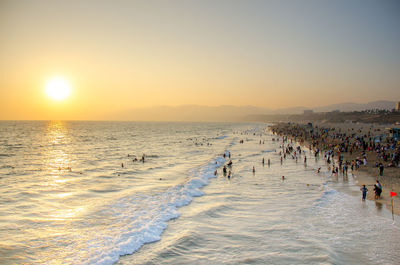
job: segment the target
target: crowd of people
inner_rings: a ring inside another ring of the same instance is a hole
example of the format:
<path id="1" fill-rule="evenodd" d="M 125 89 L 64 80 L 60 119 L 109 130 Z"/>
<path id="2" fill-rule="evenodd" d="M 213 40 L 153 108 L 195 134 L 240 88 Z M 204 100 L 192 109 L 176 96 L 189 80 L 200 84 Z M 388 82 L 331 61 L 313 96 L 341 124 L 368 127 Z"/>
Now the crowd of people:
<path id="1" fill-rule="evenodd" d="M 350 128 L 346 130 L 338 128 L 315 126 L 311 124 L 304 125 L 289 123 L 280 123 L 271 127 L 272 132 L 281 137 L 287 142 L 290 138 L 290 145 L 293 141 L 308 146 L 313 151 L 313 155 L 317 158 L 323 154 L 324 159 L 331 168 L 332 175 L 342 173 L 344 177 L 347 177 L 349 168 L 352 172 L 360 169 L 360 167 L 366 167 L 369 159 L 375 161 L 375 167 L 377 168 L 376 175 L 380 177 L 384 176 L 384 167 L 399 167 L 400 157 L 400 146 L 398 140 L 388 137 L 382 137 L 381 134 L 375 136 L 376 131 L 372 128 L 365 130 Z M 376 184 L 372 187 L 375 194 L 375 199 L 380 199 L 382 192 L 382 184 L 377 180 Z M 286 147 L 283 159 L 289 154 L 293 154 L 291 147 Z M 361 187 L 364 201 L 368 190 L 366 186 Z"/>
<path id="2" fill-rule="evenodd" d="M 288 137 L 303 144 L 308 144 L 309 148 L 313 150 L 316 158 L 322 150 L 329 164 L 336 155 L 339 159 L 339 169 L 344 167 L 345 171 L 349 165 L 352 170 L 356 170 L 363 165 L 367 165 L 369 157 L 375 156 L 378 160 L 374 166 L 377 167 L 379 175 L 383 177 L 384 167 L 398 167 L 400 160 L 400 146 L 397 140 L 392 138 L 386 137 L 384 140 L 382 136 L 376 137 L 371 127 L 367 133 L 362 133 L 362 130 L 347 129 L 349 131 L 344 131 L 335 128 L 287 123 L 273 126 L 271 128 L 274 133 Z M 353 159 L 344 161 L 344 153 L 348 157 Z"/>

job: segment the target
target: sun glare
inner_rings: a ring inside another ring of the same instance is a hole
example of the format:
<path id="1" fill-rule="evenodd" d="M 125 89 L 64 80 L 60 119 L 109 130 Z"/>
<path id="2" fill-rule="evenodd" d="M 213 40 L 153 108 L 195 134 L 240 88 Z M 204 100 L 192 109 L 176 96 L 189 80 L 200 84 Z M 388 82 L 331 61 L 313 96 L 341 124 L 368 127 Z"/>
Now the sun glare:
<path id="1" fill-rule="evenodd" d="M 46 93 L 48 97 L 54 100 L 59 101 L 66 99 L 69 96 L 71 89 L 70 85 L 68 81 L 62 77 L 53 77 L 47 82 L 46 87 Z"/>

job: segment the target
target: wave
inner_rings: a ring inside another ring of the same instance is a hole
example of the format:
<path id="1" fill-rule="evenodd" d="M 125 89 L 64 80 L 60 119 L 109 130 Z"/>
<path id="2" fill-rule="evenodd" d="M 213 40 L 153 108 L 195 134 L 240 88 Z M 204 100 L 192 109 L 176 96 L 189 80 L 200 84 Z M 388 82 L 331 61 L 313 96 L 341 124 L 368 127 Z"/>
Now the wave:
<path id="1" fill-rule="evenodd" d="M 100 233 L 97 232 L 97 237 L 90 241 L 97 243 L 90 244 L 86 251 L 90 252 L 89 259 L 85 259 L 84 264 L 112 264 L 118 261 L 120 256 L 135 253 L 143 244 L 154 242 L 160 240 L 162 232 L 166 229 L 168 221 L 179 217 L 178 208 L 189 204 L 194 198 L 204 194 L 200 189 L 209 183 L 209 179 L 215 177 L 214 171 L 226 161 L 223 157 L 216 157 L 207 164 L 193 170 L 185 183 L 170 188 L 164 192 L 151 195 L 142 195 L 128 196 L 119 200 L 110 207 L 106 207 L 112 211 L 111 216 L 116 216 L 111 229 L 106 230 Z"/>

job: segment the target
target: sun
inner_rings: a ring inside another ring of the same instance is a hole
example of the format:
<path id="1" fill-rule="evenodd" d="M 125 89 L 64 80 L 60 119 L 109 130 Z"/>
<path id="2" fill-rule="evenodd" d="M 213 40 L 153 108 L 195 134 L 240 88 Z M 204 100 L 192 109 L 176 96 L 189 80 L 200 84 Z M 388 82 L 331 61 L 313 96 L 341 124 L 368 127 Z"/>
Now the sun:
<path id="1" fill-rule="evenodd" d="M 69 96 L 71 91 L 71 87 L 69 83 L 65 78 L 57 76 L 52 78 L 47 81 L 46 86 L 46 93 L 48 97 L 54 100 L 58 101 L 65 100 Z"/>

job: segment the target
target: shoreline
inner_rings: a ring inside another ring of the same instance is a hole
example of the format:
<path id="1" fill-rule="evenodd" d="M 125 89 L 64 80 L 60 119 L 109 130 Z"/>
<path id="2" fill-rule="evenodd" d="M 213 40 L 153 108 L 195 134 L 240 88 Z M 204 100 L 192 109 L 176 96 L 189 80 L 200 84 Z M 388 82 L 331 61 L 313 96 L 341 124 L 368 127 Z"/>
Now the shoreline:
<path id="1" fill-rule="evenodd" d="M 354 161 L 360 159 L 364 155 L 368 161 L 366 165 L 360 165 L 358 169 L 352 170 L 350 168 L 348 174 L 352 174 L 356 183 L 360 188 L 364 184 L 368 187 L 367 200 L 375 201 L 378 207 L 384 205 L 390 211 L 392 211 L 392 207 L 390 195 L 390 190 L 399 194 L 393 198 L 393 210 L 394 214 L 400 216 L 400 168 L 396 167 L 385 167 L 383 176 L 379 176 L 379 169 L 373 165 L 382 162 L 373 151 L 367 151 L 364 153 L 360 150 L 356 150 L 350 153 L 346 152 L 339 153 L 343 155 L 344 161 Z M 323 155 L 323 151 L 327 149 L 326 146 L 330 146 L 333 151 L 337 146 L 337 142 L 333 139 L 329 139 L 329 137 L 319 137 L 316 145 L 315 138 L 308 138 L 306 133 L 302 134 L 301 132 L 311 128 L 306 125 L 299 123 L 273 123 L 270 128 L 273 133 L 280 136 L 287 136 L 287 138 L 314 151 L 318 148 L 320 149 L 320 155 Z M 372 127 L 376 131 L 380 132 L 384 129 L 384 125 L 368 124 L 355 124 L 336 123 L 332 124 L 318 124 L 313 128 L 322 128 L 327 127 L 337 132 L 348 131 L 354 132 L 354 130 L 363 135 L 371 132 Z M 380 199 L 375 199 L 374 196 L 373 186 L 376 182 L 378 179 L 383 186 L 383 190 Z M 322 140 L 325 143 L 323 148 L 321 144 Z M 335 155 L 335 160 L 337 164 L 337 156 Z M 360 201 L 361 199 L 361 191 L 360 193 Z"/>
<path id="2" fill-rule="evenodd" d="M 398 196 L 393 197 L 394 204 L 393 205 L 393 210 L 394 214 L 400 216 L 400 202 L 398 190 L 395 190 L 395 188 L 398 188 L 398 184 L 394 185 L 389 183 L 384 177 L 375 177 L 370 174 L 364 170 L 359 170 L 358 172 L 354 172 L 355 174 L 353 175 L 356 181 L 356 184 L 360 187 L 365 184 L 367 186 L 368 190 L 366 199 L 371 201 L 375 201 L 377 203 L 385 205 L 388 210 L 392 212 L 392 208 L 390 195 L 390 191 L 398 192 Z M 381 182 L 383 186 L 383 190 L 380 199 L 375 199 L 374 196 L 373 186 L 377 179 Z M 361 192 L 360 195 L 361 198 Z"/>

